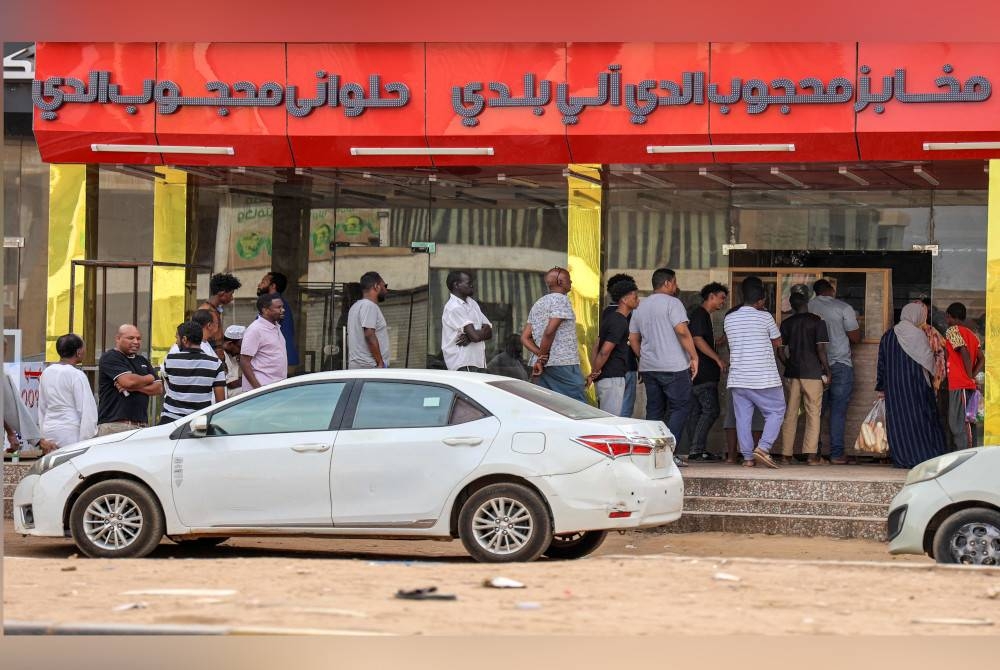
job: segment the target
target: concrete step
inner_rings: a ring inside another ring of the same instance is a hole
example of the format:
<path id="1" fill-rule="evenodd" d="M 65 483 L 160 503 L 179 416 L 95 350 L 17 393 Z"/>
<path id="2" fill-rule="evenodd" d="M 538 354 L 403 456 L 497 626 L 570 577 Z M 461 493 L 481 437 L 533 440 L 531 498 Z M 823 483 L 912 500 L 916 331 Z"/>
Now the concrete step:
<path id="1" fill-rule="evenodd" d="M 678 521 L 646 532 L 678 533 L 689 532 L 726 532 L 744 534 L 763 534 L 813 537 L 817 536 L 845 538 L 859 538 L 886 541 L 886 521 L 884 517 L 863 517 L 780 515 L 733 513 L 723 514 L 685 511 Z"/>
<path id="2" fill-rule="evenodd" d="M 748 478 L 689 476 L 685 473 L 685 496 L 704 498 L 711 497 L 728 498 L 845 502 L 888 505 L 902 487 L 902 481 L 872 481 L 808 479 L 762 478 Z"/>
<path id="3" fill-rule="evenodd" d="M 759 515 L 836 517 L 851 518 L 885 518 L 888 513 L 888 505 L 877 503 L 861 503 L 848 501 L 810 500 L 798 500 L 767 498 L 747 498 L 710 496 L 706 497 L 686 495 L 684 499 L 684 513 L 697 512 L 709 514 L 755 514 Z"/>

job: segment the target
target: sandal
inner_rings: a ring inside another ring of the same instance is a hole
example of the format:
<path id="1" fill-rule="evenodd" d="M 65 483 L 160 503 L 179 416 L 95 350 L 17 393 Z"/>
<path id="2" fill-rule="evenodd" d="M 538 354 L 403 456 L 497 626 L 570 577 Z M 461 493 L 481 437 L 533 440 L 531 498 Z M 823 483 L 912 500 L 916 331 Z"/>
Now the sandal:
<path id="1" fill-rule="evenodd" d="M 741 463 L 743 467 L 756 467 L 756 465 L 755 461 L 751 460 L 745 460 Z"/>

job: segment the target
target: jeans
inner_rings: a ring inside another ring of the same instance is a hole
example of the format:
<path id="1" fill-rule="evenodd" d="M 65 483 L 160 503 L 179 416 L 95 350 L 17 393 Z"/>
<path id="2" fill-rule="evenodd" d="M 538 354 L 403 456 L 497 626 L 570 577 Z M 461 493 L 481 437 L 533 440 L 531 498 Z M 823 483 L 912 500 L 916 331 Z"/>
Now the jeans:
<path id="1" fill-rule="evenodd" d="M 774 443 L 778 438 L 785 414 L 786 404 L 782 385 L 763 389 L 732 388 L 737 433 L 740 451 L 745 460 L 753 460 L 754 443 L 751 427 L 753 411 L 756 406 L 764 416 L 765 425 L 758 446 L 763 452 L 770 452 Z"/>
<path id="2" fill-rule="evenodd" d="M 538 385 L 584 403 L 588 402 L 584 395 L 584 381 L 579 363 L 574 365 L 550 366 L 545 366 L 542 373 L 537 379 Z"/>
<path id="3" fill-rule="evenodd" d="M 655 371 L 642 372 L 646 390 L 646 420 L 664 421 L 677 442 L 679 443 L 690 411 L 692 386 L 690 372 L 686 369 L 677 372 Z M 666 413 L 669 405 L 669 417 Z"/>
<path id="4" fill-rule="evenodd" d="M 844 444 L 845 428 L 848 406 L 853 389 L 854 371 L 852 366 L 841 363 L 833 363 L 831 367 L 832 375 L 831 384 L 824 394 L 823 411 L 829 414 L 830 451 L 830 459 L 839 459 L 844 457 Z"/>
<path id="5" fill-rule="evenodd" d="M 705 452 L 708 434 L 720 414 L 718 382 L 708 382 L 692 386 L 692 401 L 687 427 L 690 437 L 690 444 L 689 455 L 694 456 Z"/>
<path id="6" fill-rule="evenodd" d="M 600 409 L 616 416 L 623 416 L 623 401 L 626 385 L 626 381 L 625 377 L 611 377 L 599 379 L 595 384 Z"/>
<path id="7" fill-rule="evenodd" d="M 637 384 L 637 371 L 629 371 L 625 373 L 625 389 L 622 404 L 622 411 L 621 416 L 632 418 L 635 407 Z"/>

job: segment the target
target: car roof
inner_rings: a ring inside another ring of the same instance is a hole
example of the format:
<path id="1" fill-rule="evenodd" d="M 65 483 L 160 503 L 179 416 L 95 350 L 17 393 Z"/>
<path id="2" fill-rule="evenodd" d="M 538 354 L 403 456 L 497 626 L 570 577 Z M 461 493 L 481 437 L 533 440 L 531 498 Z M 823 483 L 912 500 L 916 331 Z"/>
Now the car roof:
<path id="1" fill-rule="evenodd" d="M 388 379 L 451 384 L 464 382 L 483 383 L 499 381 L 517 381 L 512 378 L 503 376 L 470 372 L 462 372 L 449 370 L 392 368 L 384 369 L 372 368 L 374 369 L 358 369 L 318 372 L 292 377 L 268 387 L 311 381 L 329 381 L 349 379 Z"/>

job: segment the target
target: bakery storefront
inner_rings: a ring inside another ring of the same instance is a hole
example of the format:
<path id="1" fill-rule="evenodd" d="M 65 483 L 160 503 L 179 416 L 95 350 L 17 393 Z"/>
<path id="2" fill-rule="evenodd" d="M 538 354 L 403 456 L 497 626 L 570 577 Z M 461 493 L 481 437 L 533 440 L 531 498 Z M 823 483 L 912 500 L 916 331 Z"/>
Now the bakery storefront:
<path id="1" fill-rule="evenodd" d="M 22 361 L 54 361 L 54 339 L 69 329 L 83 333 L 93 356 L 110 346 L 116 324 L 137 321 L 155 362 L 161 360 L 185 311 L 205 297 L 212 272 L 233 272 L 244 284 L 225 322 L 249 323 L 255 287 L 271 268 L 287 275 L 302 373 L 343 367 L 343 318 L 362 272 L 377 269 L 392 287 L 385 311 L 392 329 L 394 365 L 440 367 L 440 315 L 450 269 L 474 269 L 478 299 L 494 325 L 494 354 L 502 351 L 544 289 L 543 272 L 556 265 L 570 268 L 582 355 L 588 359 L 608 276 L 627 271 L 648 292 L 654 268 L 673 267 L 688 305 L 710 280 L 736 287 L 748 273 L 764 278 L 773 315 L 781 320 L 791 287 L 827 276 L 858 313 L 864 341 L 856 350 L 856 379 L 848 442 L 872 400 L 876 343 L 908 301 L 928 299 L 938 327 L 948 304 L 961 301 L 989 351 L 989 219 L 990 158 L 1000 157 L 1000 100 L 990 89 L 1000 78 L 1000 44 L 760 43 L 689 43 L 373 44 L 219 43 L 38 43 L 34 59 L 32 137 L 5 137 L 5 231 L 46 255 L 6 249 L 6 327 L 20 332 Z M 998 434 L 995 384 L 987 384 L 987 435 Z"/>

